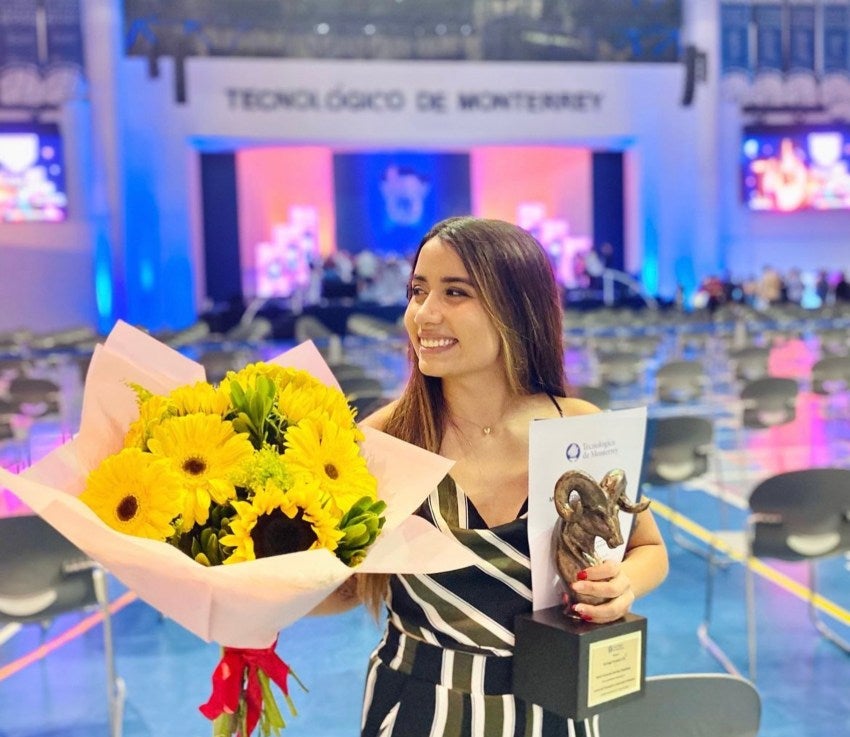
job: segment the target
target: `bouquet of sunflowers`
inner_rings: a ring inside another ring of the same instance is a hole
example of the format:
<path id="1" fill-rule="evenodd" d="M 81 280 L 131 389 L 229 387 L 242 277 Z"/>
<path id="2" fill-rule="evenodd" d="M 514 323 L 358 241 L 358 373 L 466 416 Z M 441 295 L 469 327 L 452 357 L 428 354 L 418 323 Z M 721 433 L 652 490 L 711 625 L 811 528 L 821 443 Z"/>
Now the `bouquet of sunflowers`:
<path id="1" fill-rule="evenodd" d="M 437 572 L 470 564 L 469 554 L 412 513 L 448 470 L 451 462 L 373 430 L 358 428 L 353 412 L 315 348 L 307 343 L 276 359 L 231 372 L 217 387 L 203 380 L 202 367 L 130 326 L 119 323 L 92 359 L 85 387 L 80 433 L 19 476 L 0 470 L 0 480 L 41 516 L 153 606 L 204 639 L 222 644 L 223 656 L 213 675 L 213 693 L 200 710 L 214 722 L 214 734 L 248 736 L 258 724 L 263 735 L 278 733 L 285 724 L 270 686 L 275 682 L 295 714 L 287 685 L 288 667 L 275 653 L 278 631 L 310 611 L 354 572 Z"/>
<path id="2" fill-rule="evenodd" d="M 201 381 L 160 396 L 134 384 L 140 415 L 129 427 L 122 450 L 105 458 L 89 475 L 80 499 L 91 507 L 108 526 L 125 533 L 168 542 L 204 565 L 227 564 L 324 547 L 349 566 L 358 564 L 382 527 L 385 504 L 376 498 L 377 483 L 360 451 L 363 435 L 343 394 L 300 370 L 258 362 L 228 375 L 217 387 Z"/>
<path id="3" fill-rule="evenodd" d="M 124 448 L 104 459 L 89 475 L 80 498 L 110 527 L 129 534 L 170 543 L 204 566 L 228 564 L 325 547 L 348 565 L 358 564 L 383 527 L 385 503 L 376 499 L 376 479 L 369 471 L 359 445 L 364 437 L 343 394 L 300 370 L 258 362 L 228 375 L 217 387 L 203 381 L 178 387 L 166 395 L 154 394 L 135 383 L 139 414 L 124 437 Z M 259 718 L 263 734 L 286 726 L 271 695 L 263 666 L 256 667 L 264 708 L 258 709 L 249 697 L 252 677 L 246 676 L 246 689 L 235 704 L 204 705 L 204 715 L 237 724 L 242 735 L 250 734 Z M 233 730 L 219 726 L 215 732 L 228 734 Z M 293 714 L 284 679 L 281 685 Z"/>

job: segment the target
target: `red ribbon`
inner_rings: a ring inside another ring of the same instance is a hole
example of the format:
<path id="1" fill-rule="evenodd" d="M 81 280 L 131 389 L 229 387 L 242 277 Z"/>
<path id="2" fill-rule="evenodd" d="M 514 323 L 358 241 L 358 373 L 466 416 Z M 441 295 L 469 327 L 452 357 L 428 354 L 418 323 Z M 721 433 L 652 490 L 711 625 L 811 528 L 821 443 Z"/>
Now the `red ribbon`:
<path id="1" fill-rule="evenodd" d="M 253 732 L 262 711 L 263 701 L 262 691 L 257 671 L 262 670 L 281 690 L 284 694 L 288 695 L 287 677 L 290 670 L 287 664 L 275 653 L 276 640 L 268 649 L 245 649 L 225 647 L 222 656 L 212 676 L 213 691 L 208 701 L 199 707 L 202 714 L 210 720 L 214 720 L 223 713 L 234 714 L 238 710 L 240 698 L 244 695 L 247 708 L 246 720 L 247 734 L 240 737 L 247 737 Z"/>

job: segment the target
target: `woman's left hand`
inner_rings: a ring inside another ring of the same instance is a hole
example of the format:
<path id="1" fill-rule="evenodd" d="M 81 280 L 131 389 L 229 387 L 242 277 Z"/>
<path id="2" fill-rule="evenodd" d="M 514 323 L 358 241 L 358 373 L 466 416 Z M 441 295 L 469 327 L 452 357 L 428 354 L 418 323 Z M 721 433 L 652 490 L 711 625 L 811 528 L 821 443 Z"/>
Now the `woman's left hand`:
<path id="1" fill-rule="evenodd" d="M 572 612 L 586 621 L 597 623 L 611 622 L 621 618 L 628 612 L 635 599 L 630 580 L 618 561 L 607 560 L 603 562 L 585 569 L 580 574 L 580 578 L 571 585 L 572 589 L 577 593 L 605 599 L 604 603 L 594 605 L 586 603 L 577 603 L 572 608 Z"/>

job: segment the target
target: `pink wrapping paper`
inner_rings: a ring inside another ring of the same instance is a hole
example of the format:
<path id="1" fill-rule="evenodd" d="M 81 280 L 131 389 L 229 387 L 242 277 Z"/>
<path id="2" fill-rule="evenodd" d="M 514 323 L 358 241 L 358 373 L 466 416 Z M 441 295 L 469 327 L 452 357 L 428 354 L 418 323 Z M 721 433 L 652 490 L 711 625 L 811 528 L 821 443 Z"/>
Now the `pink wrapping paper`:
<path id="1" fill-rule="evenodd" d="M 130 536 L 110 529 L 78 498 L 88 473 L 106 456 L 120 450 L 126 430 L 138 414 L 135 396 L 127 382 L 138 383 L 154 393 L 165 393 L 182 384 L 205 380 L 203 367 L 142 332 L 119 322 L 102 345 L 96 348 L 86 381 L 79 434 L 18 476 L 0 468 L 0 483 L 153 607 L 203 639 L 231 647 L 266 648 L 281 629 L 305 615 L 353 573 L 433 573 L 474 564 L 477 560 L 469 551 L 420 518 L 410 515 L 446 474 L 453 462 L 367 427 L 363 449 L 369 469 L 378 478 L 378 497 L 387 502 L 385 527 L 363 562 L 355 569 L 349 568 L 327 550 L 312 550 L 224 566 L 204 567 L 166 543 Z M 305 370 L 328 385 L 339 386 L 314 345 L 308 342 L 272 360 L 276 364 Z"/>

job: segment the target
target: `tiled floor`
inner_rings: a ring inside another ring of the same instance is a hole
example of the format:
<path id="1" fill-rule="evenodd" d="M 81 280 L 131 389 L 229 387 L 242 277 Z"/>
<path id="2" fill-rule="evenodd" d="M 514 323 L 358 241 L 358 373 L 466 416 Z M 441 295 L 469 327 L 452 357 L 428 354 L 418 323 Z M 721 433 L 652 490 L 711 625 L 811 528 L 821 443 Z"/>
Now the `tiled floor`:
<path id="1" fill-rule="evenodd" d="M 822 397 L 811 394 L 805 385 L 814 347 L 801 341 L 774 350 L 774 371 L 799 377 L 802 386 L 796 420 L 788 426 L 757 432 L 738 432 L 728 377 L 719 376 L 711 401 L 690 409 L 715 418 L 722 483 L 713 475 L 678 487 L 648 489 L 670 550 L 671 572 L 664 586 L 634 606 L 649 622 L 647 669 L 649 673 L 720 672 L 720 665 L 699 642 L 696 632 L 704 616 L 706 560 L 682 547 L 678 539 L 702 545 L 721 524 L 737 532 L 743 529 L 745 499 L 755 482 L 775 472 L 816 465 L 850 465 L 850 412 L 847 405 L 826 408 Z M 758 685 L 763 703 L 762 737 L 807 737 L 850 734 L 850 658 L 819 636 L 809 622 L 795 583 L 806 583 L 803 566 L 769 563 L 755 579 L 758 607 Z M 80 622 L 82 616 L 68 615 L 54 622 L 45 632 L 29 626 L 0 645 L 0 737 L 88 737 L 108 734 L 101 632 L 98 626 L 18 670 L 21 661 Z M 126 737 L 195 737 L 212 733 L 196 707 L 209 696 L 210 675 L 218 658 L 218 646 L 201 642 L 139 601 L 132 601 L 114 615 L 118 669 L 128 688 L 123 730 Z M 300 715 L 288 721 L 287 737 L 354 737 L 358 731 L 360 702 L 366 658 L 379 636 L 378 628 L 360 608 L 343 616 L 304 619 L 281 633 L 279 650 L 310 690 L 292 689 Z M 711 632 L 736 667 L 747 670 L 743 564 L 733 560 L 717 570 Z M 821 586 L 830 623 L 850 638 L 850 562 L 841 557 L 822 562 Z M 402 379 L 404 363 L 399 352 L 356 351 L 360 361 L 378 373 L 391 391 Z M 640 402 L 651 398 L 651 367 L 646 386 L 637 390 Z M 636 399 L 626 393 L 615 400 L 623 407 Z M 720 491 L 728 501 L 721 511 L 715 499 Z M 651 413 L 671 413 L 671 409 L 651 405 Z M 10 497 L 1 497 L 0 504 L 15 506 Z M 113 581 L 115 598 L 124 591 Z M 578 356 L 576 366 L 593 364 Z"/>

